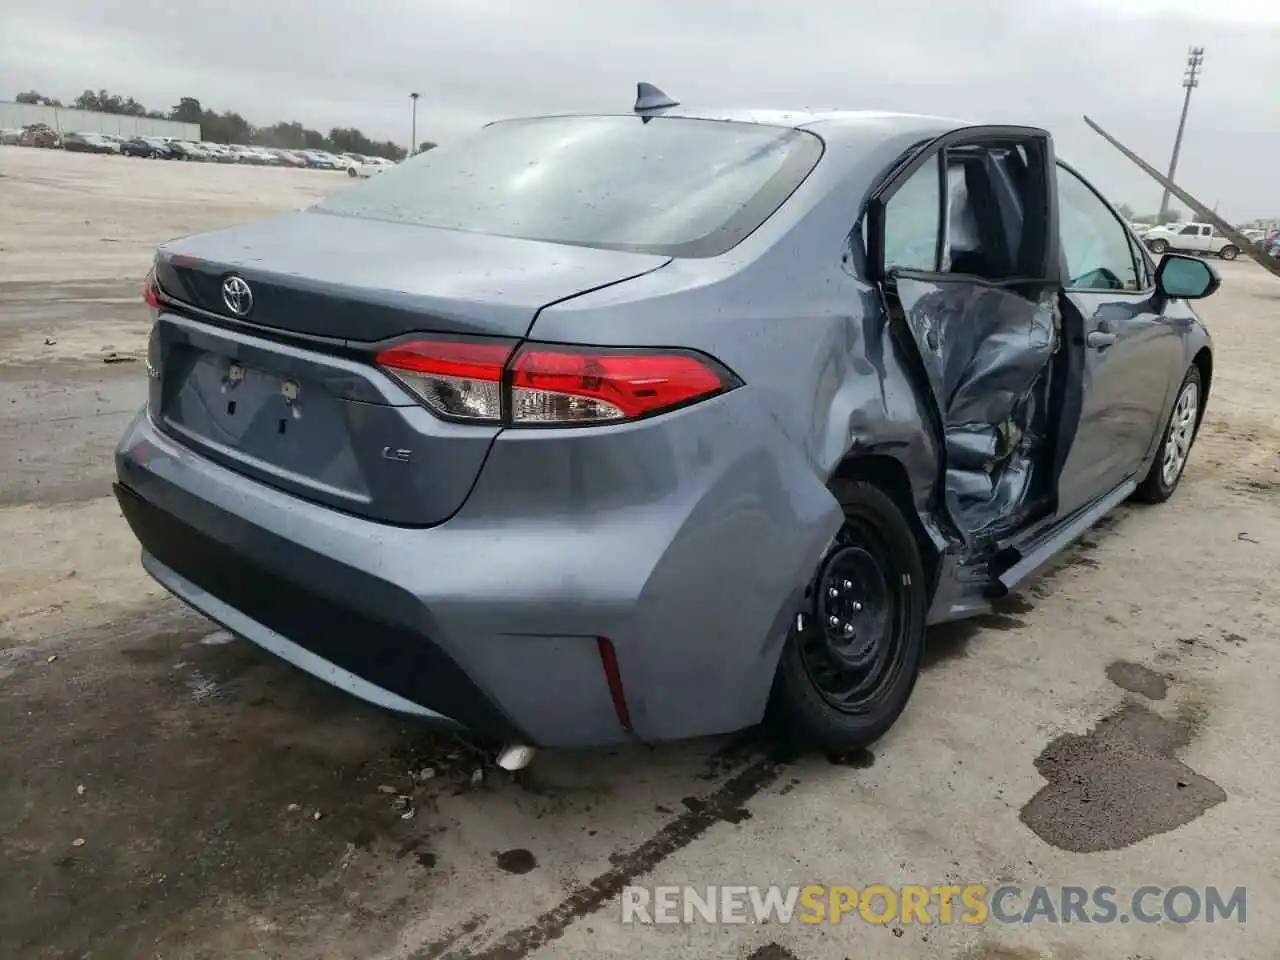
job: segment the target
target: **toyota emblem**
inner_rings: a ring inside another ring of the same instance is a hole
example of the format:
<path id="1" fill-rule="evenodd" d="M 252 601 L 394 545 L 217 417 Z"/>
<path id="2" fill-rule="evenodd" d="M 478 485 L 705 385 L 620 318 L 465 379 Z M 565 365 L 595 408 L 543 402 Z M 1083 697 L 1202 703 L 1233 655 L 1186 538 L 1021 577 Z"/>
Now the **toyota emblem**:
<path id="1" fill-rule="evenodd" d="M 240 276 L 233 275 L 226 278 L 222 285 L 222 295 L 223 301 L 229 311 L 237 317 L 246 317 L 253 307 L 253 293 L 247 282 Z"/>

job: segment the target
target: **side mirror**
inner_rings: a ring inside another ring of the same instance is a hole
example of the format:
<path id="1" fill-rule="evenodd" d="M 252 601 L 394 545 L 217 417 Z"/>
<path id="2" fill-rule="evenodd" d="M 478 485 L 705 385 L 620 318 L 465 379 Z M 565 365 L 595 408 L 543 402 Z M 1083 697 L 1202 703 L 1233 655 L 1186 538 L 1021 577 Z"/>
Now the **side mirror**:
<path id="1" fill-rule="evenodd" d="M 1178 254 L 1165 254 L 1157 269 L 1155 281 L 1158 293 L 1165 299 L 1202 299 L 1213 294 L 1220 286 L 1220 278 L 1212 266 L 1199 258 Z"/>

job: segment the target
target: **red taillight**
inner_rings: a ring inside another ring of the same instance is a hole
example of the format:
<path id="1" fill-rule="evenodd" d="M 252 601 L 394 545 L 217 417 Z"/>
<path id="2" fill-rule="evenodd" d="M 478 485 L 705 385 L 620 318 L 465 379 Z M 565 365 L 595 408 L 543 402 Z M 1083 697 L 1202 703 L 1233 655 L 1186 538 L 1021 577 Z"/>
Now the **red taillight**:
<path id="1" fill-rule="evenodd" d="M 455 340 L 415 340 L 380 352 L 375 359 L 378 365 L 391 372 L 433 411 L 447 418 L 471 421 L 500 421 L 502 417 L 502 383 L 505 365 L 512 352 L 513 343 Z"/>
<path id="2" fill-rule="evenodd" d="M 511 361 L 512 423 L 521 424 L 604 422 L 634 419 L 662 412 L 722 392 L 728 385 L 725 376 L 693 353 L 616 351 L 537 345 L 523 346 Z"/>
<path id="3" fill-rule="evenodd" d="M 572 426 L 627 421 L 657 414 L 723 393 L 738 382 L 713 361 L 691 352 L 582 347 L 568 345 L 526 344 L 514 352 L 510 341 L 422 339 L 402 344 L 379 353 L 375 361 L 394 375 L 433 411 L 449 419 L 502 423 L 514 426 Z"/>
<path id="4" fill-rule="evenodd" d="M 153 309 L 158 309 L 161 305 L 157 282 L 155 276 L 154 267 L 148 271 L 143 284 L 144 301 L 147 306 Z"/>

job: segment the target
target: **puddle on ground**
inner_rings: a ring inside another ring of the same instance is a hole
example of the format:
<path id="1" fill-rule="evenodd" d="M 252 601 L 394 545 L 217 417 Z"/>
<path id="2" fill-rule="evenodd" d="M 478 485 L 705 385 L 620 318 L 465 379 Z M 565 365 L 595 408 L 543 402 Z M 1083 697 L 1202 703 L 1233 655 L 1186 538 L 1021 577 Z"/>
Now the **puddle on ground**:
<path id="1" fill-rule="evenodd" d="M 1152 700 L 1164 700 L 1168 690 L 1168 682 L 1165 677 L 1145 666 L 1127 661 L 1118 660 L 1111 663 L 1106 669 L 1106 675 L 1111 682 L 1122 689 L 1145 697 Z"/>
<path id="2" fill-rule="evenodd" d="M 496 862 L 498 867 L 506 872 L 514 874 L 525 874 L 533 870 L 537 864 L 536 858 L 528 849 L 511 849 L 497 855 Z"/>
<path id="3" fill-rule="evenodd" d="M 1082 853 L 1121 849 L 1185 825 L 1228 798 L 1222 788 L 1182 763 L 1174 754 L 1190 742 L 1195 724 L 1191 717 L 1170 721 L 1141 705 L 1128 704 L 1100 720 L 1087 735 L 1065 734 L 1049 743 L 1034 764 L 1048 783 L 1021 809 L 1020 820 L 1047 843 L 1062 850 Z"/>

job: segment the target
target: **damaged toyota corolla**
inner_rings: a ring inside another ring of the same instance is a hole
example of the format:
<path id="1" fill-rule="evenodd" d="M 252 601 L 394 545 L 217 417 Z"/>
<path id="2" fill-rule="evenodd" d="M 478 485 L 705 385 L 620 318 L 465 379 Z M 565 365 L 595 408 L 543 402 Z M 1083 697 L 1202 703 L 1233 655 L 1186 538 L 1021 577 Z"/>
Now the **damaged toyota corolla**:
<path id="1" fill-rule="evenodd" d="M 1123 500 L 1164 501 L 1175 491 L 1204 410 L 1213 368 L 1209 335 L 1187 302 L 1213 293 L 1219 279 L 1204 261 L 1169 254 L 1156 266 L 1112 206 L 1056 154 L 1045 130 L 884 113 L 725 113 L 689 110 L 645 84 L 632 112 L 499 121 L 299 212 L 173 241 L 159 249 L 145 292 L 156 319 L 149 346 L 150 399 L 118 446 L 116 492 L 149 574 L 198 612 L 330 683 L 391 710 L 537 747 L 662 740 L 728 732 L 776 716 L 799 741 L 830 751 L 864 745 L 885 733 L 904 710 L 918 675 L 927 625 L 983 613 Z"/>

